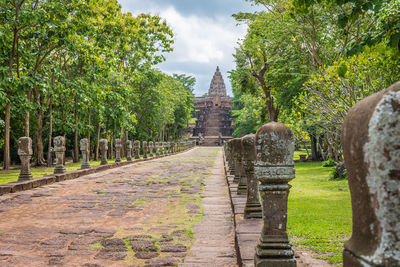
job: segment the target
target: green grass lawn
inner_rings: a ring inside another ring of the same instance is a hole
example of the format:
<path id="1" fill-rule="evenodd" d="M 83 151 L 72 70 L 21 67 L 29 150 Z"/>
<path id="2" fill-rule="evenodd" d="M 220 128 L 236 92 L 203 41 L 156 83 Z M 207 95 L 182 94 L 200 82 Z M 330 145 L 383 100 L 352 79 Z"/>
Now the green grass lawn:
<path id="1" fill-rule="evenodd" d="M 291 183 L 292 187 L 289 194 L 288 211 L 288 232 L 291 242 L 317 252 L 320 258 L 328 260 L 330 263 L 339 264 L 342 262 L 342 258 L 343 242 L 349 239 L 351 235 L 352 219 L 350 196 L 347 180 L 329 180 L 329 175 L 332 169 L 322 167 L 322 162 L 305 162 L 303 163 L 296 163 L 296 177 Z"/>
<path id="2" fill-rule="evenodd" d="M 14 170 L 10 170 L 6 171 L 2 170 L 0 172 L 0 184 L 4 184 L 17 181 L 20 170 L 18 169 L 12 169 Z M 49 168 L 47 167 L 40 167 L 36 168 L 31 168 L 31 171 L 34 178 L 45 176 L 53 173 L 54 171 L 54 167 Z M 67 163 L 65 166 L 68 172 L 69 171 L 76 170 L 80 169 L 81 165 L 81 161 L 77 163 Z M 90 161 L 90 165 L 92 166 L 96 166 L 100 165 L 100 161 Z M 109 158 L 108 162 L 111 163 L 115 162 L 115 159 L 110 160 Z M 122 160 L 125 161 L 125 159 Z"/>

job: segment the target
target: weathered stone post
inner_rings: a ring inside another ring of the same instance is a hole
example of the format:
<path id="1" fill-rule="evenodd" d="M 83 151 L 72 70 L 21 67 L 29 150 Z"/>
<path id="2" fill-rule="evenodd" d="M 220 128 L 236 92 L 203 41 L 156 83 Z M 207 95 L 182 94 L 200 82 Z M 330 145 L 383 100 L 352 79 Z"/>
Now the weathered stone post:
<path id="1" fill-rule="evenodd" d="M 149 156 L 152 157 L 153 157 L 154 149 L 154 145 L 153 141 L 151 141 L 148 143 L 149 151 Z"/>
<path id="2" fill-rule="evenodd" d="M 262 218 L 262 211 L 260 202 L 259 198 L 258 181 L 255 175 L 254 166 L 256 159 L 255 140 L 255 136 L 253 133 L 242 138 L 243 163 L 245 174 L 247 181 L 247 199 L 244 211 L 244 219 L 253 218 Z"/>
<path id="3" fill-rule="evenodd" d="M 116 157 L 115 162 L 121 162 L 121 150 L 122 146 L 121 139 L 117 138 L 116 140 L 115 138 L 115 145 L 116 153 Z"/>
<path id="4" fill-rule="evenodd" d="M 175 144 L 173 141 L 171 144 L 171 153 L 174 154 L 175 152 Z"/>
<path id="5" fill-rule="evenodd" d="M 82 153 L 82 160 L 81 169 L 86 169 L 90 168 L 90 164 L 88 158 L 89 153 L 90 149 L 89 150 L 90 145 L 87 138 L 85 138 L 80 140 L 80 149 Z"/>
<path id="6" fill-rule="evenodd" d="M 66 148 L 65 147 L 65 140 L 63 136 L 58 136 L 53 139 L 54 143 L 54 149 L 56 156 L 56 166 L 54 170 L 54 174 L 66 173 L 66 170 L 63 164 L 64 160 L 64 156 Z"/>
<path id="7" fill-rule="evenodd" d="M 126 143 L 126 153 L 127 161 L 132 161 L 132 142 L 131 140 L 127 140 Z"/>
<path id="8" fill-rule="evenodd" d="M 107 158 L 108 144 L 108 140 L 106 139 L 100 139 L 99 144 L 100 144 L 101 158 L 101 165 L 105 165 L 108 164 Z"/>
<path id="9" fill-rule="evenodd" d="M 235 172 L 235 177 L 234 181 L 238 181 L 237 194 L 239 195 L 243 195 L 247 193 L 247 184 L 246 177 L 242 160 L 243 158 L 242 139 L 240 138 L 235 138 L 233 142 L 233 144 L 235 152 L 235 163 L 236 161 L 235 169 L 239 171 Z"/>
<path id="10" fill-rule="evenodd" d="M 20 137 L 18 141 L 18 154 L 20 158 L 21 164 L 21 170 L 20 172 L 18 181 L 23 181 L 32 179 L 32 175 L 30 169 L 30 160 L 32 156 L 33 152 L 32 147 L 32 141 L 30 137 Z"/>
<path id="11" fill-rule="evenodd" d="M 167 143 L 165 142 L 162 143 L 163 150 L 162 154 L 165 155 L 167 154 Z"/>
<path id="12" fill-rule="evenodd" d="M 233 139 L 232 139 L 228 141 L 227 145 L 228 155 L 229 173 L 232 175 L 236 174 L 235 173 L 235 168 L 234 170 L 235 165 L 234 156 L 234 151 L 232 147 L 233 145 Z"/>
<path id="13" fill-rule="evenodd" d="M 143 151 L 143 158 L 146 159 L 147 157 L 148 150 L 147 141 L 143 141 L 142 143 Z"/>
<path id="14" fill-rule="evenodd" d="M 358 103 L 351 109 L 344 122 L 342 138 L 345 164 L 347 169 L 348 181 L 351 193 L 353 226 L 352 235 L 349 241 L 344 244 L 343 263 L 345 267 L 378 266 L 400 266 L 400 130 L 400 81 L 386 89 L 368 97 Z"/>
<path id="15" fill-rule="evenodd" d="M 135 139 L 134 143 L 133 147 L 134 146 L 135 155 L 135 159 L 140 159 L 140 141 L 136 140 Z"/>
<path id="16" fill-rule="evenodd" d="M 288 266 L 292 267 L 296 266 L 296 261 L 294 257 L 294 253 L 289 242 L 286 231 L 287 219 L 287 204 L 290 185 L 287 183 L 295 177 L 295 173 L 293 157 L 295 145 L 294 144 L 294 136 L 290 128 L 281 123 L 271 122 L 260 127 L 257 132 L 255 139 L 257 160 L 255 166 L 255 172 L 257 179 L 262 183 L 259 187 L 262 200 L 262 210 L 263 226 L 260 240 L 256 248 L 255 261 L 255 266 L 277 266 L 284 267 Z"/>
<path id="17" fill-rule="evenodd" d="M 158 156 L 159 156 L 159 142 L 155 142 L 154 144 L 155 148 L 155 155 Z"/>

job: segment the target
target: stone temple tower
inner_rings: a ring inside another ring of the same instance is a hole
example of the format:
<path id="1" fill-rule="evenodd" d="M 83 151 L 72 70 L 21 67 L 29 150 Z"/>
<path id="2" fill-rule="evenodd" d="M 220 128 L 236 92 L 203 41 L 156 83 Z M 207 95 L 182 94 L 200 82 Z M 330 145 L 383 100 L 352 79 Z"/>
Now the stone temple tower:
<path id="1" fill-rule="evenodd" d="M 225 84 L 221 73 L 218 66 L 211 81 L 211 82 L 207 97 L 195 97 L 195 115 L 197 119 L 196 126 L 193 130 L 193 137 L 198 138 L 201 134 L 204 138 L 204 145 L 210 146 L 221 145 L 223 140 L 226 140 L 232 138 L 233 129 L 232 126 L 231 110 L 232 106 L 232 101 L 231 97 L 227 96 Z"/>

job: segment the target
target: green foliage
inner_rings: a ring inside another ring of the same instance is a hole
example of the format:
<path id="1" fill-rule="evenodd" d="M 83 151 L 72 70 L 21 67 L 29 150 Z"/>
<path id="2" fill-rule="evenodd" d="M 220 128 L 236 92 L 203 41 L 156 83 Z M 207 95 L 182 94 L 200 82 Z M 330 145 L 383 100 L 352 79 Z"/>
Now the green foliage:
<path id="1" fill-rule="evenodd" d="M 336 166 L 336 161 L 334 159 L 330 158 L 329 159 L 323 162 L 322 165 L 324 167 L 331 167 Z"/>
<path id="2" fill-rule="evenodd" d="M 148 14 L 134 16 L 130 13 L 124 13 L 116 0 L 91 0 L 87 1 L 75 0 L 64 2 L 57 1 L 5 0 L 0 4 L 0 18 L 2 22 L 0 29 L 0 113 L 5 116 L 5 104 L 9 101 L 11 105 L 11 127 L 4 130 L 15 139 L 24 135 L 26 123 L 34 142 L 35 164 L 43 163 L 43 150 L 48 148 L 48 137 L 58 135 L 67 135 L 67 152 L 72 148 L 75 132 L 81 138 L 91 136 L 92 148 L 96 143 L 97 136 L 110 139 L 121 137 L 138 138 L 160 139 L 165 137 L 179 138 L 193 103 L 191 91 L 195 82 L 194 77 L 179 75 L 176 80 L 153 69 L 155 65 L 165 60 L 164 54 L 172 51 L 173 33 L 166 21 L 159 17 Z M 12 159 L 17 160 L 15 141 L 11 141 Z M 141 95 L 151 95 L 150 91 L 157 93 L 147 102 L 140 99 Z M 30 119 L 24 122 L 26 111 L 31 114 Z M 150 115 L 141 121 L 137 116 Z M 150 130 L 147 119 L 152 120 Z M 50 117 L 52 121 L 52 131 L 50 131 Z M 5 140 L 0 137 L 0 146 Z M 148 104 L 147 108 L 137 107 Z M 152 76 L 147 73 L 157 73 Z"/>

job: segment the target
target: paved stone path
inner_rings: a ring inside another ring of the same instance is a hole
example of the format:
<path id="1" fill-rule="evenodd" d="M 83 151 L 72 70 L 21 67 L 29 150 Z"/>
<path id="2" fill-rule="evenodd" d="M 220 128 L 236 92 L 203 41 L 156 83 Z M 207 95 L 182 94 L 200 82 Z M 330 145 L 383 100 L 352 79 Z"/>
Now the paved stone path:
<path id="1" fill-rule="evenodd" d="M 112 266 L 168 266 L 180 263 L 184 266 L 236 266 L 236 258 L 234 250 L 233 225 L 226 183 L 223 173 L 221 148 L 196 148 L 185 153 L 156 160 L 134 164 L 79 178 L 18 193 L 0 196 L 0 266 L 84 266 L 89 267 Z M 203 209 L 204 218 L 200 215 Z"/>

